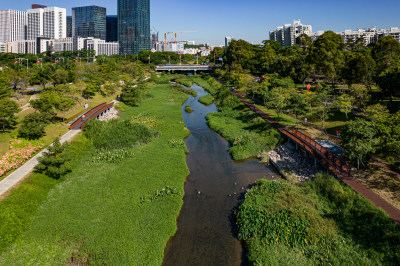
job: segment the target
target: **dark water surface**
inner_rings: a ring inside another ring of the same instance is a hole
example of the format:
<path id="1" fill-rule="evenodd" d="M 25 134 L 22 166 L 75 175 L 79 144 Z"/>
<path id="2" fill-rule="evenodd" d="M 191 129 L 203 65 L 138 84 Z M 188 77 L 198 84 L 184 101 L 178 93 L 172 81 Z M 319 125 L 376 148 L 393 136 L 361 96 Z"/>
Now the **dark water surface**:
<path id="1" fill-rule="evenodd" d="M 198 92 L 197 98 L 191 96 L 182 107 L 184 122 L 192 134 L 185 141 L 190 153 L 187 157 L 187 163 L 190 170 L 190 175 L 185 185 L 184 203 L 177 223 L 178 229 L 176 235 L 171 238 L 165 250 L 164 265 L 246 265 L 245 255 L 240 242 L 236 237 L 234 217 L 233 212 L 243 198 L 245 190 L 258 179 L 277 177 L 276 173 L 267 165 L 261 164 L 254 160 L 239 163 L 234 161 L 228 153 L 229 143 L 223 138 L 208 127 L 205 117 L 209 112 L 217 112 L 217 107 L 213 104 L 207 107 L 199 103 L 197 99 L 208 93 L 195 84 L 192 88 Z M 189 104 L 195 112 L 189 114 L 184 112 L 184 107 Z"/>

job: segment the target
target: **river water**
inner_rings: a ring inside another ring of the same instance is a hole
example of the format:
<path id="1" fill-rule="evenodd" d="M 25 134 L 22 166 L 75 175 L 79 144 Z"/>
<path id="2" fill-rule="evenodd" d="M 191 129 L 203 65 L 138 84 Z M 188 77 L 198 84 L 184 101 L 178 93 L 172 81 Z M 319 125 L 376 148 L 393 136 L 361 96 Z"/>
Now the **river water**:
<path id="1" fill-rule="evenodd" d="M 267 165 L 261 164 L 254 160 L 243 162 L 235 162 L 228 153 L 229 143 L 223 138 L 208 127 L 205 117 L 209 112 L 217 112 L 217 107 L 213 104 L 207 107 L 198 102 L 198 98 L 207 94 L 202 87 L 195 85 L 191 87 L 199 93 L 197 97 L 190 97 L 182 107 L 182 111 L 185 124 L 192 133 L 185 141 L 189 151 L 187 162 L 190 173 L 185 185 L 184 203 L 177 223 L 178 229 L 176 235 L 171 238 L 166 247 L 163 265 L 247 265 L 245 255 L 240 242 L 236 237 L 234 215 L 234 211 L 243 199 L 245 190 L 258 179 L 265 178 L 271 179 L 277 176 L 276 172 Z M 183 110 L 187 104 L 195 110 L 189 114 Z"/>

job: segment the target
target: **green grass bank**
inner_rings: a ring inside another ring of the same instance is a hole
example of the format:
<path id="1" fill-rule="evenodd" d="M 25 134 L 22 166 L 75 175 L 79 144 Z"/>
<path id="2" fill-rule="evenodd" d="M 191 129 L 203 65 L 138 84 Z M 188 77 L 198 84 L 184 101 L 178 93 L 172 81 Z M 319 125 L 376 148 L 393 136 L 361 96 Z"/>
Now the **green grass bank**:
<path id="1" fill-rule="evenodd" d="M 242 160 L 258 156 L 264 151 L 268 152 L 281 144 L 283 138 L 277 130 L 242 103 L 241 101 L 231 94 L 228 88 L 224 87 L 211 77 L 207 76 L 195 76 L 193 79 L 194 82 L 208 91 L 214 99 L 219 111 L 218 113 L 209 113 L 206 118 L 209 126 L 230 142 L 232 146 L 229 151 L 234 160 Z"/>
<path id="2" fill-rule="evenodd" d="M 237 223 L 239 230 L 239 238 L 244 241 L 249 261 L 253 265 L 313 265 L 317 264 L 330 265 L 398 265 L 400 261 L 400 230 L 395 224 L 385 213 L 368 202 L 349 188 L 330 176 L 320 174 L 314 179 L 298 185 L 293 185 L 285 181 L 280 182 L 263 180 L 257 181 L 254 187 L 247 191 L 244 203 L 239 208 L 237 215 Z"/>
<path id="3" fill-rule="evenodd" d="M 162 264 L 164 248 L 168 240 L 176 231 L 176 220 L 183 203 L 184 183 L 189 172 L 186 163 L 186 149 L 183 140 L 189 133 L 184 127 L 181 111 L 181 106 L 188 96 L 171 89 L 168 85 L 154 85 L 148 90 L 152 97 L 146 98 L 139 107 L 118 106 L 123 112 L 120 119 L 142 124 L 159 133 L 150 142 L 133 147 L 131 153 L 116 163 L 97 161 L 98 149 L 91 145 L 82 156 L 80 161 L 67 176 L 50 191 L 46 199 L 38 205 L 25 232 L 21 234 L 7 250 L 1 254 L 0 261 L 1 265 L 24 264 L 94 264 L 137 265 L 158 265 Z"/>

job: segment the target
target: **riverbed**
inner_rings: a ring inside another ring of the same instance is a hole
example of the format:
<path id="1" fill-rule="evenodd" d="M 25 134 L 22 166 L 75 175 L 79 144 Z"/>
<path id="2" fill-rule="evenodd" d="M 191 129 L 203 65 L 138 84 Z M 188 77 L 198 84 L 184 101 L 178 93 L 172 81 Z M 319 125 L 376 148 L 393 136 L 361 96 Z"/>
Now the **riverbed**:
<path id="1" fill-rule="evenodd" d="M 243 162 L 235 162 L 229 154 L 229 143 L 222 137 L 208 127 L 205 116 L 211 112 L 218 112 L 216 105 L 205 106 L 198 102 L 199 98 L 209 93 L 202 88 L 194 84 L 191 88 L 199 93 L 197 97 L 190 96 L 188 100 L 182 106 L 183 121 L 192 134 L 185 141 L 188 151 L 187 162 L 190 173 L 185 185 L 184 203 L 179 217 L 177 221 L 178 230 L 168 243 L 164 255 L 164 265 L 247 265 L 245 255 L 241 244 L 236 235 L 236 229 L 234 215 L 234 211 L 243 199 L 245 191 L 257 180 L 262 178 L 273 179 L 278 176 L 271 166 L 259 163 L 256 159 Z M 183 110 L 188 105 L 193 108 L 193 113 L 187 113 Z"/>

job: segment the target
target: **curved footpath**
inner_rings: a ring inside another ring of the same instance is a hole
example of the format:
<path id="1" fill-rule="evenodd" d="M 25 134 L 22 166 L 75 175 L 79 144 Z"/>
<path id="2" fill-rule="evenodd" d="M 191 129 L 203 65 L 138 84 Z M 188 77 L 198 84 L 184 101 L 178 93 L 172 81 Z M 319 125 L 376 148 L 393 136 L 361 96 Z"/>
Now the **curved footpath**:
<path id="1" fill-rule="evenodd" d="M 370 202 L 375 206 L 382 209 L 387 215 L 399 225 L 400 225 L 400 210 L 396 208 L 378 195 L 366 186 L 361 183 L 353 178 L 350 174 L 339 171 L 334 175 L 350 187 L 360 195 Z M 258 108 L 249 103 L 244 94 L 233 90 L 230 91 L 234 95 L 246 105 L 260 115 L 263 119 L 279 129 L 279 128 L 283 128 L 285 127 L 270 117 L 265 113 Z M 224 84 L 221 81 L 217 80 L 222 84 Z"/>
<path id="2" fill-rule="evenodd" d="M 1 181 L 0 182 L 0 199 L 2 199 L 5 194 L 12 189 L 22 181 L 24 180 L 26 176 L 30 174 L 38 163 L 38 158 L 42 156 L 42 154 L 48 149 L 45 149 L 40 152 L 8 176 Z M 62 144 L 71 139 L 78 134 L 81 130 L 71 130 L 61 137 L 60 142 Z"/>

